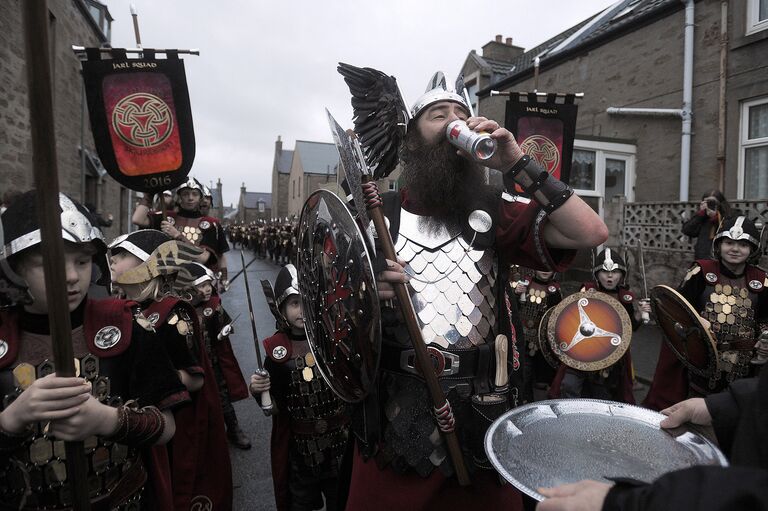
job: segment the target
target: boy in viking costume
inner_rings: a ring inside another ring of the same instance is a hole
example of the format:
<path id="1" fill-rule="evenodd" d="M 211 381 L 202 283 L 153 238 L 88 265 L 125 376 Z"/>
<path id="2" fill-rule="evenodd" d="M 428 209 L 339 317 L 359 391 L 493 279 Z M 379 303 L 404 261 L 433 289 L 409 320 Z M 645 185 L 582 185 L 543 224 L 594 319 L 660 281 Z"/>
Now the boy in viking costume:
<path id="1" fill-rule="evenodd" d="M 107 285 L 109 278 L 104 240 L 85 209 L 63 194 L 59 194 L 67 289 L 74 352 L 78 377 L 56 377 L 53 363 L 42 255 L 40 251 L 41 236 L 36 210 L 37 195 L 34 190 L 24 194 L 2 214 L 3 250 L 0 262 L 0 345 L 0 472 L 0 504 L 11 509 L 70 509 L 72 505 L 64 460 L 64 441 L 84 441 L 89 466 L 88 481 L 93 509 L 160 509 L 164 504 L 162 482 L 147 476 L 148 465 L 141 458 L 150 458 L 150 448 L 166 443 L 176 431 L 173 410 L 190 399 L 156 335 L 138 321 L 142 313 L 135 302 L 114 299 L 94 301 L 87 298 L 93 268 L 99 269 L 98 283 Z"/>
<path id="2" fill-rule="evenodd" d="M 194 506 L 220 508 L 230 508 L 232 499 L 231 469 L 216 379 L 202 340 L 195 308 L 186 301 L 193 299 L 190 290 L 194 279 L 183 266 L 192 262 L 201 253 L 199 249 L 187 243 L 179 243 L 162 232 L 146 229 L 116 238 L 110 245 L 113 281 L 127 297 L 141 303 L 144 322 L 158 334 L 192 396 L 192 405 L 176 412 L 177 432 L 168 449 L 174 510 L 187 510 Z"/>
<path id="3" fill-rule="evenodd" d="M 518 308 L 523 330 L 527 353 L 523 363 L 523 372 L 524 390 L 522 394 L 523 402 L 529 402 L 533 400 L 533 387 L 539 385 L 549 386 L 555 374 L 554 370 L 541 353 L 539 342 L 539 326 L 544 314 L 563 300 L 559 282 L 555 279 L 555 272 L 550 271 L 532 270 L 520 275 L 521 279 L 511 283 L 514 294 L 519 303 Z"/>
<path id="4" fill-rule="evenodd" d="M 768 357 L 768 278 L 763 270 L 750 263 L 759 260 L 760 234 L 753 222 L 744 216 L 727 218 L 720 227 L 713 241 L 715 260 L 696 260 L 687 273 L 678 291 L 702 319 L 703 326 L 708 329 L 715 342 L 716 369 L 708 375 L 697 374 L 689 370 L 666 343 L 662 343 L 659 358 L 651 388 L 643 404 L 650 408 L 661 410 L 689 397 L 703 397 L 723 390 L 735 380 L 756 375 Z"/>
<path id="5" fill-rule="evenodd" d="M 218 220 L 212 217 L 201 215 L 200 206 L 203 196 L 203 185 L 191 176 L 187 181 L 178 187 L 175 194 L 177 208 L 173 211 L 154 211 L 146 199 L 142 199 L 137 206 L 133 215 L 133 222 L 141 227 L 159 230 L 167 234 L 176 241 L 185 241 L 203 249 L 203 253 L 195 259 L 202 263 L 215 271 L 221 271 L 223 280 L 227 279 L 226 264 L 222 262 L 224 255 L 229 249 L 226 239 L 219 234 Z"/>
<path id="6" fill-rule="evenodd" d="M 552 398 L 593 398 L 613 400 L 633 404 L 635 400 L 632 391 L 632 365 L 629 349 L 615 364 L 599 371 L 581 371 L 561 364 L 553 381 L 549 395 Z M 597 257 L 593 270 L 594 282 L 585 282 L 580 291 L 594 290 L 606 294 L 619 301 L 629 316 L 632 330 L 635 331 L 642 326 L 642 312 L 650 312 L 650 305 L 644 302 L 640 303 L 625 282 L 627 270 L 626 264 L 616 251 L 606 247 Z"/>
<path id="7" fill-rule="evenodd" d="M 267 358 L 265 362 L 266 374 L 254 374 L 251 378 L 250 391 L 260 403 L 263 392 L 269 392 L 273 403 L 271 448 L 272 474 L 278 511 L 309 511 L 322 508 L 325 497 L 325 509 L 332 510 L 337 509 L 338 499 L 337 491 L 340 461 L 347 447 L 349 418 L 347 407 L 331 390 L 318 371 L 307 341 L 295 267 L 289 263 L 280 270 L 275 283 L 273 296 L 266 296 L 278 323 L 278 332 L 263 341 Z"/>
<path id="8" fill-rule="evenodd" d="M 463 94 L 447 90 L 444 75 L 438 72 L 410 110 L 410 119 L 395 119 L 390 113 L 408 112 L 392 78 L 381 72 L 342 64 L 339 69 L 353 94 L 356 124 L 367 157 L 383 147 L 395 148 L 368 165 L 400 162 L 404 187 L 398 192 L 381 193 L 384 214 L 400 261 L 378 260 L 377 290 L 382 304 L 382 355 L 375 387 L 357 409 L 353 423 L 358 441 L 354 456 L 347 509 L 521 509 L 521 494 L 510 486 L 500 486 L 496 472 L 491 471 L 481 443 L 491 417 L 518 403 L 521 387 L 518 317 L 506 291 L 508 267 L 514 263 L 541 270 L 564 271 L 577 249 L 603 243 L 608 231 L 597 215 L 565 184 L 552 177 L 520 149 L 512 134 L 493 120 L 471 116 L 472 108 Z M 424 342 L 433 361 L 438 382 L 451 407 L 454 420 L 438 421 L 421 372 L 415 367 L 413 342 Z M 448 127 L 464 125 L 465 131 L 490 134 L 498 149 L 481 163 L 494 171 L 489 171 L 449 142 Z M 387 302 L 395 297 L 394 284 L 407 283 L 423 339 L 411 339 L 398 303 Z M 471 478 L 471 486 L 460 487 L 441 432 L 456 434 Z M 508 381 L 497 381 L 495 347 L 501 337 L 506 344 Z M 407 133 L 399 140 L 374 131 L 384 121 L 391 130 L 407 124 Z M 484 397 L 493 394 L 504 408 L 484 409 Z M 519 184 L 534 200 L 508 195 L 504 190 L 514 190 Z"/>
<path id="9" fill-rule="evenodd" d="M 214 371 L 229 441 L 238 448 L 246 450 L 251 448 L 251 442 L 241 429 L 232 403 L 247 398 L 249 394 L 247 385 L 242 375 L 241 369 L 232 349 L 229 337 L 233 331 L 231 318 L 222 305 L 220 296 L 214 292 L 216 280 L 212 271 L 199 263 L 188 263 L 182 266 L 192 277 L 192 286 L 190 292 L 192 296 L 191 303 L 195 308 L 199 322 L 199 326 L 207 354 Z"/>

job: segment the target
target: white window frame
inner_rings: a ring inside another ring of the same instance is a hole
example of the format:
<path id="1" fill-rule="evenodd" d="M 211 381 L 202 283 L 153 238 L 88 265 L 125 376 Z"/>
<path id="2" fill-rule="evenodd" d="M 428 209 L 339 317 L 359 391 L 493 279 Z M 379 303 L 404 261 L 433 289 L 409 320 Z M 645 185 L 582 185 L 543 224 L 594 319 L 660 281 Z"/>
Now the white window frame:
<path id="1" fill-rule="evenodd" d="M 745 195 L 745 162 L 746 149 L 768 145 L 768 137 L 764 137 L 750 140 L 747 138 L 749 131 L 749 109 L 754 106 L 768 103 L 768 96 L 763 97 L 743 102 L 742 101 L 740 116 L 738 167 L 738 199 L 744 199 Z"/>
<path id="2" fill-rule="evenodd" d="M 575 139 L 573 150 L 595 151 L 595 190 L 574 189 L 576 194 L 583 197 L 597 197 L 599 205 L 598 215 L 604 217 L 605 186 L 606 168 L 606 159 L 613 159 L 625 161 L 625 195 L 628 202 L 634 202 L 635 174 L 636 146 L 631 144 Z"/>
<path id="3" fill-rule="evenodd" d="M 760 31 L 768 29 L 768 19 L 763 20 L 759 20 L 759 14 L 760 0 L 747 0 L 746 5 L 746 26 L 745 35 L 749 35 Z M 768 0 L 762 0 L 767 2 Z"/>

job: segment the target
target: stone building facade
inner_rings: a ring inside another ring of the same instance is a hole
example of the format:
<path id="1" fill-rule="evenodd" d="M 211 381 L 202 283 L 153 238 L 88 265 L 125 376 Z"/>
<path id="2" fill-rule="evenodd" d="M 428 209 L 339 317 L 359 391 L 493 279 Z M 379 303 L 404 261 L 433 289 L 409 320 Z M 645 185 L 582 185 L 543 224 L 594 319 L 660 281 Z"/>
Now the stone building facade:
<path id="1" fill-rule="evenodd" d="M 272 208 L 276 217 L 284 217 L 289 215 L 289 186 L 291 167 L 293 156 L 293 150 L 283 149 L 283 144 L 279 134 L 275 144 L 275 151 L 273 164 L 271 190 Z"/>
<path id="2" fill-rule="evenodd" d="M 514 92 L 585 93 L 579 104 L 571 182 L 578 194 L 599 211 L 611 228 L 610 246 L 618 246 L 628 240 L 623 236 L 625 208 L 610 206 L 619 199 L 627 203 L 697 201 L 706 190 L 719 187 L 730 201 L 745 199 L 768 200 L 768 80 L 764 55 L 768 54 L 768 6 L 766 0 L 747 0 L 736 2 L 705 0 L 690 2 L 694 15 L 693 33 L 692 118 L 689 187 L 680 190 L 682 121 L 681 115 L 633 115 L 609 113 L 609 107 L 681 110 L 683 106 L 685 3 L 678 0 L 619 0 L 603 11 L 531 49 L 514 56 L 510 47 L 503 66 L 509 66 L 506 75 L 490 74 L 487 84 L 481 80 L 477 98 L 481 115 L 504 122 L 507 97 L 490 95 L 491 91 Z M 482 56 L 470 52 L 462 67 L 465 76 L 483 76 Z M 534 58 L 541 59 L 537 78 L 534 66 Z M 681 218 L 672 225 L 663 226 L 667 229 L 678 229 Z M 682 202 L 678 211 L 688 210 L 689 205 Z M 632 240 L 647 244 L 649 240 L 641 238 Z M 677 261 L 686 257 L 682 248 Z M 665 249 L 650 247 L 660 253 Z"/>
<path id="3" fill-rule="evenodd" d="M 259 220 L 270 221 L 273 217 L 272 194 L 263 192 L 247 192 L 244 182 L 240 189 L 240 195 L 238 200 L 238 204 L 234 220 L 240 223 L 248 223 Z"/>
<path id="4" fill-rule="evenodd" d="M 74 44 L 93 47 L 109 44 L 112 18 L 106 6 L 95 0 L 62 0 L 48 3 L 50 17 L 49 30 L 52 61 L 57 161 L 61 191 L 84 203 L 89 203 L 105 217 L 110 213 L 115 218 L 112 226 L 104 229 L 107 239 L 127 230 L 129 221 L 128 192 L 107 176 L 96 154 L 90 128 L 80 72 L 80 63 L 70 47 Z M 24 191 L 33 187 L 32 156 L 22 13 L 22 0 L 6 0 L 0 3 L 0 122 L 0 192 Z M 86 150 L 81 155 L 81 146 Z"/>

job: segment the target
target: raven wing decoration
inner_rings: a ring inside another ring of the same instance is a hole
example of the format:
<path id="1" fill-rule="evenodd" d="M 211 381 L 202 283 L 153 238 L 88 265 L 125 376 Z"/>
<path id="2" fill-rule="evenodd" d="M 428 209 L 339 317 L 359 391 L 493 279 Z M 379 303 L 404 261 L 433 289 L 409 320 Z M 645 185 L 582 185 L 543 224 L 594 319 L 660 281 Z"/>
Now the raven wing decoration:
<path id="1" fill-rule="evenodd" d="M 367 163 L 376 180 L 384 178 L 394 170 L 399 160 L 399 149 L 404 139 L 410 116 L 395 78 L 373 68 L 361 68 L 340 62 L 337 69 L 344 78 L 352 95 L 351 102 L 354 114 L 354 129 L 358 136 Z"/>

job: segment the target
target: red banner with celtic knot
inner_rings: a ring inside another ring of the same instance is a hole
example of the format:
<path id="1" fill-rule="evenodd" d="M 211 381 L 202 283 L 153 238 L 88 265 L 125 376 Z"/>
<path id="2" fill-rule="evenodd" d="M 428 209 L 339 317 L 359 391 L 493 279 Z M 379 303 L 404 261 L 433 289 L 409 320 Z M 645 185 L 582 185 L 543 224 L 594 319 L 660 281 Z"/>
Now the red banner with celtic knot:
<path id="1" fill-rule="evenodd" d="M 184 181 L 191 168 L 195 152 L 194 132 L 183 62 L 177 58 L 158 59 L 150 58 L 130 59 L 119 49 L 114 49 L 110 59 L 101 59 L 101 52 L 89 52 L 87 61 L 82 62 L 92 130 L 97 150 L 103 165 L 110 175 L 122 185 L 135 190 L 153 193 L 172 188 Z"/>
<path id="2" fill-rule="evenodd" d="M 578 107 L 574 103 L 574 95 L 566 95 L 559 98 L 553 94 L 541 98 L 535 94 L 512 94 L 506 106 L 506 128 L 512 132 L 524 152 L 536 161 L 554 177 L 567 183 L 570 175 L 576 120 Z M 557 99 L 563 100 L 558 104 Z"/>

